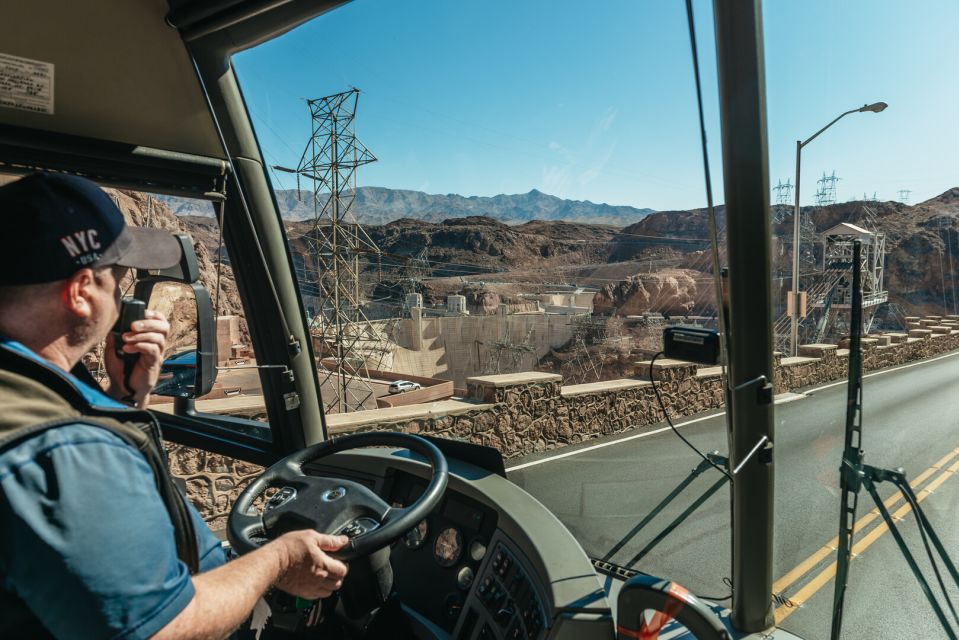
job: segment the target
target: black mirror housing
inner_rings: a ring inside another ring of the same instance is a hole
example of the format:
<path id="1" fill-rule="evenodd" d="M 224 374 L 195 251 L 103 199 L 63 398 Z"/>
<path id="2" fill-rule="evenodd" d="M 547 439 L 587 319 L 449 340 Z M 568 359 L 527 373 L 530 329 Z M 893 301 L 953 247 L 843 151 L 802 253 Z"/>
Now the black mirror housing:
<path id="1" fill-rule="evenodd" d="M 196 326 L 195 377 L 191 386 L 185 378 L 176 380 L 177 384 L 165 384 L 165 380 L 161 379 L 157 393 L 180 398 L 198 398 L 210 392 L 216 380 L 216 344 L 215 321 L 210 294 L 200 281 L 197 257 L 190 236 L 183 234 L 175 234 L 181 248 L 181 258 L 178 264 L 163 270 L 138 270 L 136 284 L 134 290 L 134 297 L 148 302 L 155 286 L 161 283 L 178 283 L 188 286 L 192 292 L 196 310 Z M 164 367 L 175 368 L 171 361 L 184 357 L 184 353 L 180 353 L 164 362 Z M 186 371 L 191 367 L 183 367 L 180 371 Z"/>

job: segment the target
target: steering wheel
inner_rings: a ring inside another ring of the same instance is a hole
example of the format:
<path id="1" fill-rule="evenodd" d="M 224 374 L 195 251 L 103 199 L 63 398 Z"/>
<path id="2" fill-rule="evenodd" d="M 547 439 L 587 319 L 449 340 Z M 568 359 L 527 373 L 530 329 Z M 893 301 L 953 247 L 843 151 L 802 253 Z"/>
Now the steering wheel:
<path id="1" fill-rule="evenodd" d="M 254 537 L 272 539 L 285 532 L 310 528 L 322 533 L 347 535 L 350 539 L 349 544 L 329 555 L 345 561 L 368 555 L 390 544 L 412 529 L 440 503 L 448 482 L 448 466 L 445 457 L 435 445 L 422 437 L 398 432 L 370 432 L 340 437 L 305 448 L 277 462 L 247 486 L 237 499 L 228 518 L 227 531 L 229 542 L 241 555 L 261 546 Z M 302 466 L 336 453 L 371 446 L 396 446 L 423 455 L 431 467 L 431 479 L 423 493 L 413 504 L 406 507 L 392 507 L 367 487 L 360 483 L 338 478 L 307 475 Z M 279 490 L 266 501 L 261 516 L 252 505 L 271 486 Z"/>
<path id="2" fill-rule="evenodd" d="M 618 619 L 617 624 L 620 637 L 642 638 L 652 640 L 660 639 L 660 632 L 666 631 L 670 637 L 674 637 L 675 629 L 667 625 L 673 619 L 688 630 L 696 640 L 730 640 L 732 636 L 726 628 L 717 613 L 679 584 L 645 574 L 637 574 L 623 585 L 618 596 Z M 650 620 L 645 614 L 648 609 L 655 612 Z M 689 637 L 682 633 L 683 638 Z"/>

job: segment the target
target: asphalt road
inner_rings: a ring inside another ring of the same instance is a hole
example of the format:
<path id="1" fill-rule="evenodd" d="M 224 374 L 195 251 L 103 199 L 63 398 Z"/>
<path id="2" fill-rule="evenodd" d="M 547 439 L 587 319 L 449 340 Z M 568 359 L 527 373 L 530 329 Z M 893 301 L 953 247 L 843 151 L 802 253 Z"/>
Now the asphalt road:
<path id="1" fill-rule="evenodd" d="M 511 461 L 509 477 L 546 505 L 563 521 L 591 556 L 602 557 L 619 544 L 612 561 L 625 565 L 640 553 L 664 527 L 722 477 L 712 469 L 697 477 L 666 509 L 631 538 L 624 539 L 649 512 L 689 475 L 699 459 L 673 434 L 659 425 L 609 439 Z M 846 395 L 845 382 L 807 389 L 803 398 L 776 405 L 775 589 L 791 599 L 793 605 L 776 609 L 780 626 L 806 639 L 829 638 L 834 581 L 833 572 L 839 508 L 838 468 L 842 453 Z M 922 506 L 952 557 L 959 560 L 959 462 L 959 351 L 918 363 L 869 374 L 864 383 L 863 445 L 867 463 L 882 468 L 902 467 L 917 487 Z M 858 527 L 846 603 L 842 638 L 851 639 L 942 638 L 946 636 L 880 517 L 868 516 L 874 506 L 868 494 L 860 495 L 858 519 L 867 519 Z M 676 530 L 635 562 L 636 569 L 670 578 L 702 596 L 719 597 L 730 594 L 723 578 L 730 575 L 729 490 L 724 485 Z M 678 419 L 682 433 L 704 451 L 727 451 L 723 414 Z M 937 594 L 938 589 L 924 553 L 913 513 L 900 500 L 889 508 L 900 516 L 901 529 Z M 893 496 L 892 487 L 881 487 L 883 498 Z M 951 597 L 959 607 L 959 590 L 952 588 Z"/>

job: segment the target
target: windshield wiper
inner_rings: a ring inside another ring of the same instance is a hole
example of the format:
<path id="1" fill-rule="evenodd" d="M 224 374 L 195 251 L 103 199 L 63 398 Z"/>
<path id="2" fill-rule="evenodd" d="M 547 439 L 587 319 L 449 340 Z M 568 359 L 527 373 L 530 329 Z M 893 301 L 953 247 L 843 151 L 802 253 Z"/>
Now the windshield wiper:
<path id="1" fill-rule="evenodd" d="M 861 350 L 862 312 L 861 277 L 861 242 L 857 239 L 853 243 L 853 269 L 848 391 L 844 452 L 840 469 L 840 488 L 841 502 L 838 553 L 832 619 L 831 640 L 840 640 L 845 594 L 847 585 L 859 491 L 864 486 L 872 499 L 948 637 L 955 640 L 957 635 L 879 494 L 875 484 L 888 481 L 896 486 L 916 514 L 918 527 L 925 551 L 952 616 L 959 622 L 959 617 L 950 598 L 935 557 L 929 544 L 930 540 L 954 581 L 959 587 L 959 573 L 919 505 L 919 501 L 909 484 L 902 469 L 890 470 L 870 466 L 863 463 L 862 434 L 862 359 Z"/>
<path id="2" fill-rule="evenodd" d="M 683 481 L 658 504 L 631 530 L 599 560 L 603 562 L 608 562 L 690 485 L 694 480 L 707 470 L 715 468 L 721 469 L 728 468 L 728 459 L 717 452 L 705 454 L 705 459 L 698 464 Z M 730 475 L 724 475 L 708 489 L 658 534 L 632 558 L 623 566 L 628 569 L 632 567 L 678 527 L 730 479 Z"/>

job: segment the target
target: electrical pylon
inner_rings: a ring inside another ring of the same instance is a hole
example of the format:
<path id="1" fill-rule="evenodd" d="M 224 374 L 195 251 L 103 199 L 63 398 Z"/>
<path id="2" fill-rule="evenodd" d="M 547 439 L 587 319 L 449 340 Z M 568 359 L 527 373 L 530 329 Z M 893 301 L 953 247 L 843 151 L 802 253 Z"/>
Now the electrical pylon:
<path id="1" fill-rule="evenodd" d="M 310 245 L 312 261 L 307 267 L 312 271 L 322 303 L 311 328 L 322 364 L 319 368 L 321 391 L 327 412 L 346 412 L 372 408 L 368 403 L 375 396 L 370 380 L 370 370 L 382 368 L 383 361 L 392 353 L 392 342 L 380 323 L 370 323 L 363 310 L 365 292 L 361 284 L 361 262 L 382 256 L 380 249 L 357 220 L 352 210 L 356 195 L 356 175 L 358 167 L 377 161 L 375 156 L 358 140 L 353 130 L 359 90 L 355 89 L 309 101 L 312 129 L 310 138 L 295 170 L 276 168 L 297 173 L 298 187 L 301 176 L 312 182 L 314 214 Z"/>

